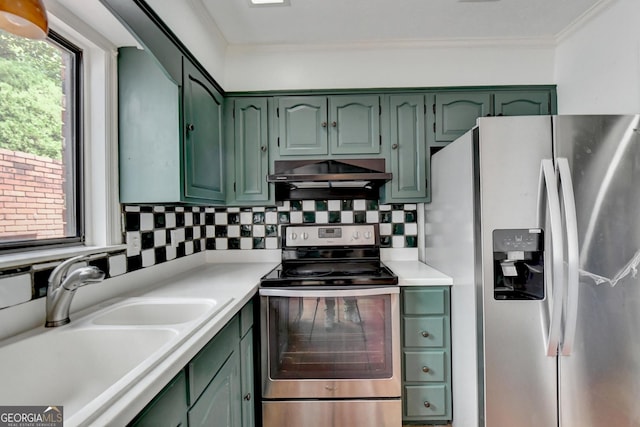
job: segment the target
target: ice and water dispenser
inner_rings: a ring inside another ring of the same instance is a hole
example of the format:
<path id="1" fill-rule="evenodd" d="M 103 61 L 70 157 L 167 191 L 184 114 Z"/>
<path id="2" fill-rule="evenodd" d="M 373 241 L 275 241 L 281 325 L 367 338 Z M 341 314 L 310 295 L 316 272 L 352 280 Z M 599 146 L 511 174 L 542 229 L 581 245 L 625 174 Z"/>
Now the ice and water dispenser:
<path id="1" fill-rule="evenodd" d="M 533 229 L 497 229 L 493 231 L 494 294 L 494 298 L 498 300 L 544 300 L 544 232 L 538 228 Z"/>

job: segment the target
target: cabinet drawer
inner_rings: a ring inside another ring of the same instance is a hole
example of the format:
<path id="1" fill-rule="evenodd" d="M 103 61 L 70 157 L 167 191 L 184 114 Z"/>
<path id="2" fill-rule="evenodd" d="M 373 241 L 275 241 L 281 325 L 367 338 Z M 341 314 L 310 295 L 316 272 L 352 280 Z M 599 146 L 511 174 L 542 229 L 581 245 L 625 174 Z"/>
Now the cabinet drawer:
<path id="1" fill-rule="evenodd" d="M 404 318 L 404 347 L 443 347 L 445 343 L 444 337 L 445 325 L 445 317 L 439 317 L 419 318 Z"/>
<path id="2" fill-rule="evenodd" d="M 437 288 L 435 289 L 404 289 L 403 294 L 404 314 L 409 315 L 440 314 L 445 314 L 447 311 L 447 289 Z"/>
<path id="3" fill-rule="evenodd" d="M 237 348 L 239 340 L 239 316 L 235 316 L 195 357 L 191 361 L 188 366 L 189 382 L 189 405 L 194 403 L 234 350 Z"/>
<path id="4" fill-rule="evenodd" d="M 445 381 L 445 363 L 446 351 L 404 351 L 405 381 L 440 382 Z"/>
<path id="5" fill-rule="evenodd" d="M 405 414 L 409 417 L 422 417 L 445 416 L 448 408 L 447 401 L 446 384 L 439 385 L 411 386 L 405 386 Z"/>

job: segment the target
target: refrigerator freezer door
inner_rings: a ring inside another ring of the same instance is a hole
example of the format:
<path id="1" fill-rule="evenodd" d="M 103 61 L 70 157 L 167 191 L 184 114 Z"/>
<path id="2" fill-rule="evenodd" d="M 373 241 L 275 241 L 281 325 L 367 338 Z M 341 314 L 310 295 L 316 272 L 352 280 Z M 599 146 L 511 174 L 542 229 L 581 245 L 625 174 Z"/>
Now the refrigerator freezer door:
<path id="1" fill-rule="evenodd" d="M 482 333 L 481 382 L 484 401 L 481 409 L 484 416 L 483 427 L 536 427 L 557 425 L 557 357 L 546 355 L 549 300 L 514 301 L 494 299 L 493 282 L 494 278 L 492 244 L 492 234 L 495 229 L 523 229 L 537 227 L 538 205 L 537 195 L 541 161 L 546 158 L 552 158 L 552 134 L 550 117 L 502 117 L 479 119 L 480 199 L 481 216 L 480 223 L 481 248 L 477 260 L 482 269 L 482 287 L 479 291 L 483 326 Z M 552 290 L 547 283 L 547 296 Z"/>
<path id="2" fill-rule="evenodd" d="M 576 334 L 573 351 L 570 356 L 559 358 L 560 386 L 560 427 L 640 426 L 640 355 L 640 277 L 637 273 L 640 255 L 640 138 L 638 131 L 640 120 L 638 116 L 561 116 L 554 119 L 556 157 L 568 159 L 571 171 L 576 205 L 579 248 L 579 293 Z"/>

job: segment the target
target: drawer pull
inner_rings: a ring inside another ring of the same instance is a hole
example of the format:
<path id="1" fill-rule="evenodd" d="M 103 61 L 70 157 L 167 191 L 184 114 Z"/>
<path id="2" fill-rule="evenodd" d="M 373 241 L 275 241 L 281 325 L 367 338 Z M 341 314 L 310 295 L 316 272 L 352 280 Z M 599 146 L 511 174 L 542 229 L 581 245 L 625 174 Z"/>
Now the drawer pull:
<path id="1" fill-rule="evenodd" d="M 423 372 L 425 373 L 429 373 L 430 371 L 430 370 L 427 366 L 423 366 L 422 369 Z"/>
<path id="2" fill-rule="evenodd" d="M 430 336 L 429 332 L 425 331 L 422 331 L 421 333 L 422 337 L 425 337 L 426 338 Z"/>
<path id="3" fill-rule="evenodd" d="M 251 393 L 247 393 L 243 398 L 246 402 L 247 401 L 251 400 Z"/>
<path id="4" fill-rule="evenodd" d="M 432 407 L 431 406 L 430 402 L 426 401 L 424 403 L 424 407 L 428 408 Z"/>

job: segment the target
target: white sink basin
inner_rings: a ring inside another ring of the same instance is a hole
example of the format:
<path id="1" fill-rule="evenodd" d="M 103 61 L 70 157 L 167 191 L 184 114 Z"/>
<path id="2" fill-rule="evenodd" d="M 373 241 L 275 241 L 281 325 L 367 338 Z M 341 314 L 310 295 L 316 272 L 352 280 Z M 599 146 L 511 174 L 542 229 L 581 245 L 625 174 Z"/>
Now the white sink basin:
<path id="1" fill-rule="evenodd" d="M 71 320 L 70 324 L 50 329 L 42 327 L 0 343 L 0 404 L 5 405 L 63 405 L 65 426 L 90 425 L 91 421 L 149 373 L 229 303 L 231 299 L 219 301 L 208 299 L 142 298 L 126 299 Z"/>
<path id="2" fill-rule="evenodd" d="M 183 300 L 176 302 L 171 301 L 155 300 L 151 301 L 143 299 L 143 300 L 119 304 L 92 318 L 92 322 L 97 325 L 156 325 L 179 324 L 190 322 L 205 316 L 210 317 L 226 305 L 213 300 L 194 301 L 190 300 L 187 301 Z"/>
<path id="3" fill-rule="evenodd" d="M 42 333 L 0 348 L 0 375 L 2 382 L 0 389 L 0 401 L 4 405 L 63 405 L 65 416 L 73 414 L 128 375 L 135 376 L 137 368 L 148 363 L 144 362 L 177 337 L 179 331 L 168 329 L 152 329 L 148 330 L 136 329 L 68 329 L 61 330 L 48 330 Z"/>

